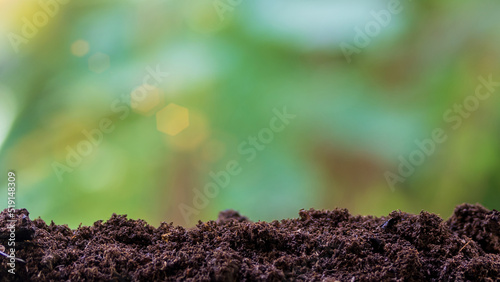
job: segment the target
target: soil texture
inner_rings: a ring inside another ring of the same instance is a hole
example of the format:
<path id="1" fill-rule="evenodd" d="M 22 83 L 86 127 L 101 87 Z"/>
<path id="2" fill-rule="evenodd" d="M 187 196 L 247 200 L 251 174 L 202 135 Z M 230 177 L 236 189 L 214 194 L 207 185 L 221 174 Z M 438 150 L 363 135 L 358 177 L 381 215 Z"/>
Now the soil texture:
<path id="1" fill-rule="evenodd" d="M 425 212 L 416 215 L 395 211 L 384 217 L 354 216 L 344 209 L 326 210 L 300 210 L 298 218 L 269 222 L 252 222 L 235 211 L 222 211 L 216 221 L 200 222 L 196 227 L 188 229 L 163 222 L 157 229 L 142 220 L 127 219 L 126 215 L 113 214 L 109 220 L 96 222 L 91 226 L 81 226 L 74 231 L 64 225 L 47 224 L 41 219 L 30 220 L 28 210 L 14 210 L 16 249 L 15 274 L 9 273 L 9 239 L 11 235 L 10 216 L 6 209 L 0 215 L 0 247 L 5 255 L 0 256 L 0 281 L 41 281 L 52 280 L 91 281 L 335 281 L 500 281 L 500 211 L 486 209 L 479 205 L 462 204 L 456 207 L 453 215 L 445 221 L 437 215 Z"/>

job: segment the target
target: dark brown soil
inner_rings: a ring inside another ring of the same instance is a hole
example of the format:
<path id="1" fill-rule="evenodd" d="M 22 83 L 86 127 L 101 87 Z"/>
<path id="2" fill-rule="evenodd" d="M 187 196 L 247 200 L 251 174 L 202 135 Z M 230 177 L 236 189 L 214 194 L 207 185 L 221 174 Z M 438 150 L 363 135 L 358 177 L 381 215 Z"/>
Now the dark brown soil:
<path id="1" fill-rule="evenodd" d="M 157 229 L 140 220 L 131 220 L 122 215 L 113 215 L 107 222 L 99 221 L 90 227 L 82 226 L 75 230 L 52 223 L 48 225 L 41 219 L 29 220 L 27 210 L 17 210 L 16 214 L 19 219 L 16 228 L 16 256 L 27 262 L 16 261 L 16 275 L 8 273 L 8 258 L 0 256 L 0 281 L 89 280 L 130 280 L 153 281 L 163 280 L 264 281 L 302 280 L 313 281 L 385 281 L 389 280 L 412 281 L 500 281 L 500 211 L 490 211 L 479 205 L 464 204 L 457 207 L 452 217 L 445 222 L 437 215 L 425 212 L 415 215 L 394 211 L 386 217 L 352 216 L 344 208 L 331 211 L 303 210 L 299 212 L 300 218 L 269 222 L 252 222 L 233 211 L 222 212 L 217 221 L 201 222 L 194 228 L 188 229 L 164 223 Z M 10 234 L 7 228 L 7 210 L 0 214 L 0 244 L 7 246 L 7 239 Z"/>

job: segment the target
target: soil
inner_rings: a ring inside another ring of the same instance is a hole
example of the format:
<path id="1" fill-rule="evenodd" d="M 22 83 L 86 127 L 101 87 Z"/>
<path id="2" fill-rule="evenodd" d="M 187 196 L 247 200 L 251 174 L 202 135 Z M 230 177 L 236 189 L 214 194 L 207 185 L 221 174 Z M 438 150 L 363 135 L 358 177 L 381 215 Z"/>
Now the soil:
<path id="1" fill-rule="evenodd" d="M 123 215 L 114 214 L 107 222 L 97 221 L 91 227 L 81 226 L 74 231 L 64 225 L 47 224 L 41 219 L 30 220 L 28 211 L 24 209 L 15 211 L 18 221 L 16 225 L 16 256 L 26 262 L 16 261 L 16 275 L 8 273 L 8 258 L 0 256 L 0 281 L 88 280 L 145 281 L 171 280 L 220 281 L 281 281 L 285 280 L 328 281 L 500 281 L 500 212 L 487 209 L 479 205 L 462 204 L 456 207 L 453 215 L 445 222 L 439 216 L 426 212 L 416 215 L 395 211 L 385 217 L 351 216 L 346 209 L 324 210 L 300 210 L 299 218 L 268 222 L 252 222 L 235 211 L 222 211 L 216 221 L 200 222 L 196 227 L 189 229 L 164 223 L 156 229 L 142 220 L 132 220 Z M 10 233 L 7 227 L 7 209 L 0 214 L 0 244 L 7 248 Z"/>

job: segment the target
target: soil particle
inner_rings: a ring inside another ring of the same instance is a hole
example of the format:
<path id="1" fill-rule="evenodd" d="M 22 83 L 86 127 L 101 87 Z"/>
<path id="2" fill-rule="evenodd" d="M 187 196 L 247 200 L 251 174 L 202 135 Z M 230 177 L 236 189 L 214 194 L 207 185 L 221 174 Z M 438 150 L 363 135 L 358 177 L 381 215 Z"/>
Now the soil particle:
<path id="1" fill-rule="evenodd" d="M 63 225 L 47 224 L 41 219 L 30 220 L 28 210 L 15 210 L 16 224 L 16 255 L 27 263 L 16 262 L 16 275 L 8 274 L 8 259 L 0 256 L 0 281 L 34 281 L 57 280 L 90 281 L 94 280 L 131 281 L 282 281 L 286 280 L 315 281 L 500 281 L 500 213 L 495 210 L 491 211 L 479 205 L 459 205 L 450 219 L 443 221 L 439 216 L 426 212 L 414 215 L 396 211 L 385 217 L 351 216 L 346 209 L 324 210 L 300 210 L 299 218 L 268 222 L 252 222 L 235 211 L 222 211 L 216 221 L 200 222 L 196 227 L 189 229 L 165 223 L 155 228 L 140 220 L 132 220 L 123 215 L 114 214 L 106 222 L 98 221 L 92 226 L 81 226 L 74 231 Z M 7 246 L 10 233 L 7 209 L 0 214 L 0 245 Z"/>

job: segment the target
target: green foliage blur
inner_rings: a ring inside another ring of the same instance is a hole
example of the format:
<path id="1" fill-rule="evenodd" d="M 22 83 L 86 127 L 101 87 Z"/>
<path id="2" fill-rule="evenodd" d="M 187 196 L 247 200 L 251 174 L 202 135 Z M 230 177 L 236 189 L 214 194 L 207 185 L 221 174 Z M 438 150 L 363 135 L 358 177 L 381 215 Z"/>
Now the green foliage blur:
<path id="1" fill-rule="evenodd" d="M 16 208 L 26 207 L 33 216 L 75 228 L 81 223 L 87 225 L 116 213 L 146 220 L 155 226 L 164 221 L 191 227 L 199 220 L 215 219 L 220 210 L 234 209 L 254 220 L 269 220 L 296 217 L 300 208 L 348 208 L 352 214 L 386 215 L 395 209 L 415 213 L 426 210 L 448 217 L 461 202 L 480 203 L 489 208 L 500 209 L 500 107 L 499 89 L 483 100 L 471 98 L 481 83 L 478 77 L 500 81 L 500 4 L 496 1 L 398 1 L 399 13 L 384 13 L 392 1 L 260 0 L 200 0 L 102 1 L 52 0 L 32 1 L 0 0 L 0 190 L 1 208 L 7 207 L 7 172 L 16 172 Z M 255 159 L 240 150 L 251 147 L 249 140 L 269 127 L 277 109 L 297 116 L 267 144 L 255 149 Z M 403 160 L 418 159 L 422 150 L 417 144 L 432 137 L 435 129 L 442 129 L 447 138 L 428 154 L 391 188 L 386 173 L 397 174 Z M 209 174 L 225 171 L 228 162 L 237 161 L 241 171 L 204 201 L 201 210 L 193 207 L 207 184 L 214 182 Z M 79 148 L 87 153 L 75 167 L 67 163 L 68 154 Z M 103 121 L 110 131 L 94 143 L 84 134 L 100 129 Z M 146 77 L 159 69 L 163 78 L 144 82 Z M 138 88 L 151 86 L 145 95 Z M 463 110 L 465 100 L 473 110 Z M 169 105 L 179 111 L 164 110 Z"/>

